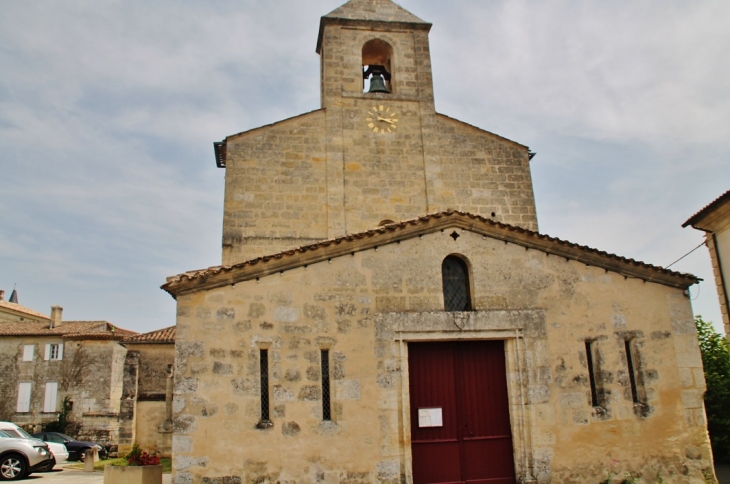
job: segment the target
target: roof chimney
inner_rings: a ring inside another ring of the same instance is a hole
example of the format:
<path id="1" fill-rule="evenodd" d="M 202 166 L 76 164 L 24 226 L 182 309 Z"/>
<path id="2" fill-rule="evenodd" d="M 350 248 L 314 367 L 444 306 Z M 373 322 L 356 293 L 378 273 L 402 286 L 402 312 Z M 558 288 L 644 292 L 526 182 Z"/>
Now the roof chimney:
<path id="1" fill-rule="evenodd" d="M 0 290 L 0 301 L 4 301 L 4 295 L 5 291 L 4 290 Z"/>
<path id="2" fill-rule="evenodd" d="M 62 314 L 63 308 L 59 306 L 52 306 L 51 309 L 50 324 L 50 328 L 52 329 L 60 326 L 62 322 Z"/>

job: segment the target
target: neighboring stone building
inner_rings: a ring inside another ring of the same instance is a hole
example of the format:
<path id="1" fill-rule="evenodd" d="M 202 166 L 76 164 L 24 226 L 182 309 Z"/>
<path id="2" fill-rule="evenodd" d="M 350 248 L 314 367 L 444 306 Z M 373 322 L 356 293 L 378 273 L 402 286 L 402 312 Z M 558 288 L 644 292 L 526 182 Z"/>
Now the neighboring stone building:
<path id="1" fill-rule="evenodd" d="M 173 479 L 176 484 L 294 482 L 399 483 L 403 482 L 584 483 L 604 481 L 611 471 L 640 473 L 669 482 L 703 483 L 713 464 L 703 409 L 704 375 L 687 289 L 697 278 L 538 234 L 527 147 L 434 112 L 427 24 L 389 0 L 353 0 L 322 18 L 317 46 L 322 68 L 322 109 L 216 142 L 216 162 L 226 169 L 223 265 L 170 277 L 162 287 L 177 299 L 173 456 Z M 363 92 L 363 73 L 391 92 Z"/>
<path id="2" fill-rule="evenodd" d="M 124 339 L 123 344 L 127 349 L 124 371 L 124 384 L 120 415 L 119 452 L 127 452 L 135 442 L 146 451 L 170 456 L 172 441 L 172 384 L 174 357 L 175 327 L 173 326 Z"/>
<path id="3" fill-rule="evenodd" d="M 724 326 L 725 333 L 730 339 L 730 314 L 728 309 L 730 305 L 728 293 L 730 289 L 728 285 L 730 278 L 730 189 L 690 218 L 684 223 L 683 227 L 691 226 L 694 228 L 705 232 L 706 244 L 710 253 L 713 269 Z"/>
<path id="4" fill-rule="evenodd" d="M 0 370 L 2 377 L 0 384 L 0 419 L 10 420 L 31 430 L 45 423 L 57 420 L 64 398 L 68 396 L 73 404 L 69 419 L 79 424 L 80 437 L 106 444 L 115 444 L 117 439 L 119 410 L 122 388 L 122 372 L 126 351 L 118 342 L 137 333 L 117 327 L 105 321 L 62 321 L 62 307 L 53 306 L 50 317 L 15 303 L 0 300 Z"/>

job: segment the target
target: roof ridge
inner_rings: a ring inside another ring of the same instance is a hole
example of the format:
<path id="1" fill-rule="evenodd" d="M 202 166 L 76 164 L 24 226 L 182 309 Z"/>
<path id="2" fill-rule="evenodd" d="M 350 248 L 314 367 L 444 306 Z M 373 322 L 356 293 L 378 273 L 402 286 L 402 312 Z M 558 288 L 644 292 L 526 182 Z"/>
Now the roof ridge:
<path id="1" fill-rule="evenodd" d="M 4 301 L 0 301 L 0 307 L 4 307 L 4 308 L 31 315 L 44 318 L 44 319 L 49 320 L 50 318 L 44 314 L 22 305 L 21 304 L 2 300 Z"/>
<path id="2" fill-rule="evenodd" d="M 526 236 L 512 242 L 547 251 L 544 241 L 559 247 L 575 249 L 588 254 L 623 264 L 626 271 L 629 266 L 652 271 L 670 278 L 678 278 L 688 282 L 687 286 L 700 281 L 696 276 L 677 272 L 640 261 L 564 240 L 524 228 L 511 225 L 466 212 L 450 209 L 442 212 L 438 212 L 382 226 L 361 232 L 335 237 L 310 244 L 230 265 L 220 265 L 198 270 L 188 271 L 168 278 L 161 288 L 173 295 L 176 291 L 172 290 L 175 285 L 184 284 L 198 278 L 209 278 L 224 273 L 288 258 L 296 255 L 350 242 L 354 242 L 376 236 L 399 231 L 445 218 L 455 217 L 479 222 L 485 225 L 495 227 L 507 233 L 516 233 Z M 467 228 L 476 229 L 472 224 Z M 499 235 L 493 232 L 492 237 Z M 530 239 L 535 243 L 527 243 Z M 560 252 L 561 257 L 567 255 Z M 589 263 L 597 263 L 593 259 Z M 574 260 L 581 260 L 575 256 Z M 606 260 L 604 265 L 609 265 Z"/>
<path id="3" fill-rule="evenodd" d="M 119 327 L 107 321 L 63 321 L 61 325 L 50 329 L 47 321 L 0 321 L 0 335 L 16 335 L 57 336 L 66 338 L 70 337 L 89 336 L 99 337 L 103 336 L 107 336 L 111 337 L 116 336 L 120 338 L 136 335 L 140 333 L 135 331 Z"/>
<path id="4" fill-rule="evenodd" d="M 136 335 L 124 339 L 123 342 L 128 343 L 153 343 L 175 341 L 176 325 L 172 325 L 167 327 Z"/>
<path id="5" fill-rule="evenodd" d="M 427 23 L 404 8 L 390 0 L 349 0 L 349 1 L 322 17 L 324 18 L 338 18 L 352 20 L 363 20 L 374 21 L 415 23 L 427 24 Z"/>

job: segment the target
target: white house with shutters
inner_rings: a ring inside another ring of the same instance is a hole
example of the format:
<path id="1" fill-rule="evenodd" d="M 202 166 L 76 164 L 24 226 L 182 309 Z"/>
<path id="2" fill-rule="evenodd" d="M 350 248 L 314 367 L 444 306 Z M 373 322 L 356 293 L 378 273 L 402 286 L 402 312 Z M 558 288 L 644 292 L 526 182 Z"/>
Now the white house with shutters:
<path id="1" fill-rule="evenodd" d="M 119 341 L 138 333 L 116 327 L 107 321 L 62 321 L 62 307 L 52 306 L 50 317 L 19 304 L 15 292 L 11 302 L 4 299 L 4 294 L 0 291 L 0 373 L 3 377 L 0 381 L 0 420 L 12 421 L 32 431 L 49 422 L 56 421 L 63 408 L 63 401 L 67 397 L 71 408 L 69 419 L 79 424 L 79 436 L 105 443 L 117 442 L 118 420 L 122 386 L 124 361 L 127 351 Z"/>

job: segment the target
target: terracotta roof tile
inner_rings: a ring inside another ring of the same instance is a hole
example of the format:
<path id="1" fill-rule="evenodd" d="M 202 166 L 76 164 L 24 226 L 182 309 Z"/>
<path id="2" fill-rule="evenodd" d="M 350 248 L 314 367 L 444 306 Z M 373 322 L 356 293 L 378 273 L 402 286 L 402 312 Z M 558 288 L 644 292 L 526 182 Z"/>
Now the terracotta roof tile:
<path id="1" fill-rule="evenodd" d="M 42 318 L 46 320 L 50 320 L 48 316 L 36 311 L 16 303 L 12 303 L 7 301 L 0 301 L 0 308 L 3 308 L 22 313 L 26 314 L 35 318 Z M 2 314 L 0 314 L 0 319 L 2 318 Z"/>
<path id="2" fill-rule="evenodd" d="M 139 334 L 136 332 L 117 327 L 106 321 L 63 321 L 61 325 L 51 329 L 48 322 L 27 322 L 0 322 L 0 336 L 57 336 L 66 339 L 121 339 Z"/>
<path id="3" fill-rule="evenodd" d="M 683 223 L 682 227 L 686 227 L 689 225 L 693 226 L 700 222 L 703 218 L 713 211 L 725 202 L 730 200 L 730 189 L 699 211 L 691 217 L 684 223 Z"/>
<path id="4" fill-rule="evenodd" d="M 140 343 L 144 344 L 169 343 L 174 343 L 175 341 L 176 326 L 171 326 L 166 328 L 161 329 L 146 333 L 141 334 L 127 338 L 122 343 Z"/>
<path id="5" fill-rule="evenodd" d="M 215 266 L 204 269 L 191 271 L 167 278 L 167 282 L 160 287 L 172 295 L 225 285 L 266 275 L 354 252 L 408 238 L 447 227 L 457 227 L 509 242 L 611 270 L 629 277 L 634 277 L 675 287 L 685 288 L 700 281 L 696 276 L 678 272 L 573 243 L 525 229 L 464 212 L 449 210 L 382 226 L 375 229 L 331 239 L 228 266 Z"/>

